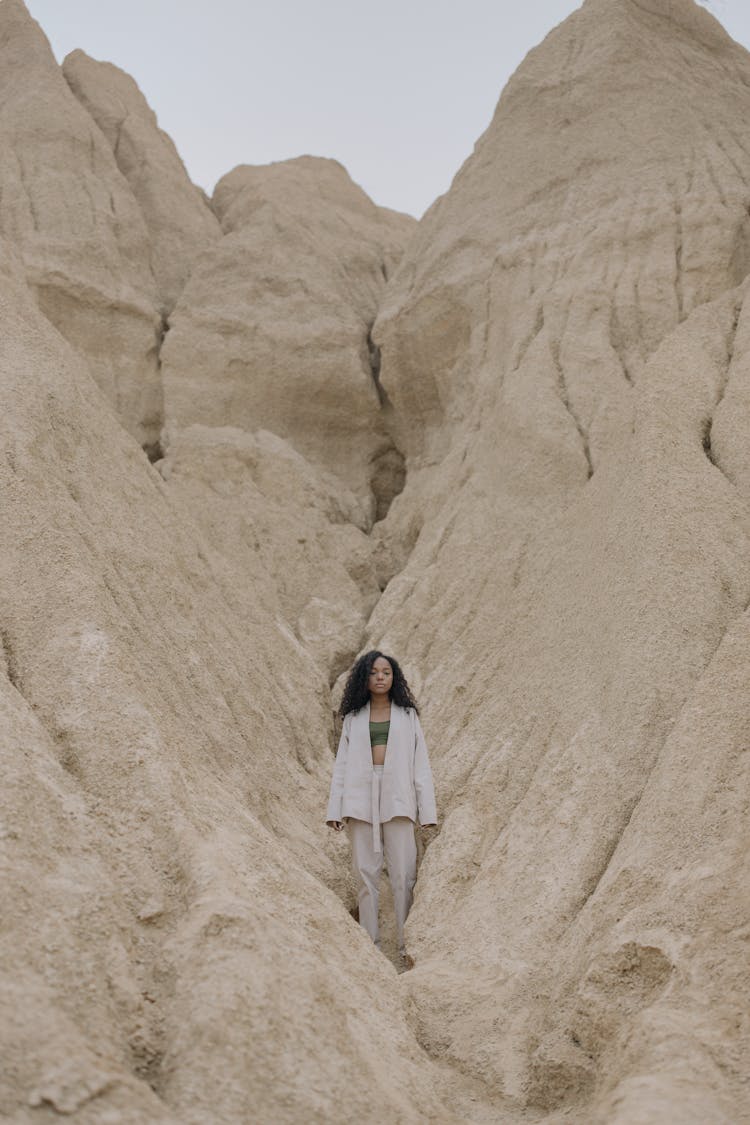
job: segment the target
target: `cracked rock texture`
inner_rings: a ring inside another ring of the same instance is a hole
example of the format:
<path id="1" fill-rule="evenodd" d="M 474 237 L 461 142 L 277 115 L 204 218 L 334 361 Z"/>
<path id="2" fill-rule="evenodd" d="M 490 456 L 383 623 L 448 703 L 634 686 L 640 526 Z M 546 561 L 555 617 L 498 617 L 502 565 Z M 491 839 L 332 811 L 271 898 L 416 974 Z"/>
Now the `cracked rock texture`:
<path id="1" fill-rule="evenodd" d="M 333 472 L 367 501 L 376 516 L 373 494 L 394 492 L 389 473 L 381 470 L 393 448 L 384 426 L 377 364 L 369 335 L 389 274 L 416 224 L 410 218 L 375 206 L 337 161 L 306 156 L 261 167 L 239 166 L 217 183 L 212 204 L 222 223 L 224 238 L 200 257 L 174 311 L 162 354 L 167 431 L 170 436 L 195 422 L 212 426 L 238 425 L 245 429 L 268 429 L 291 442 L 309 461 Z"/>
<path id="2" fill-rule="evenodd" d="M 221 233 L 218 222 L 203 194 L 191 183 L 171 138 L 158 128 L 155 116 L 132 78 L 113 64 L 95 61 L 79 49 L 67 56 L 61 69 L 72 91 L 97 124 L 111 146 L 118 168 L 129 184 L 140 208 L 149 233 L 151 265 L 163 309 L 167 313 L 172 309 L 188 278 L 193 261 L 202 249 L 218 239 Z"/>
<path id="3" fill-rule="evenodd" d="M 265 167 L 240 166 L 219 181 L 209 208 L 129 77 L 76 51 L 61 71 L 20 0 L 0 3 L 0 133 L 7 149 L 0 182 L 0 439 L 0 713 L 5 774 L 1 790 L 0 1115 L 19 1122 L 348 1122 L 742 1125 L 750 1120 L 748 729 L 750 693 L 750 59 L 693 0 L 589 0 L 523 61 L 469 159 L 420 223 L 375 206 L 335 161 L 305 156 Z M 347 844 L 323 828 L 339 679 L 354 654 L 376 643 L 400 657 L 421 702 L 439 798 L 440 832 L 423 854 L 407 939 L 416 967 L 399 976 L 353 920 Z"/>
<path id="4" fill-rule="evenodd" d="M 101 131 L 72 94 L 42 32 L 29 15 L 22 0 L 4 0 L 0 8 L 0 141 L 4 154 L 0 170 L 0 235 L 17 248 L 22 258 L 29 286 L 42 312 L 69 341 L 130 432 L 142 445 L 157 441 L 162 421 L 158 355 L 160 322 L 148 231 L 139 207 Z"/>
<path id="5" fill-rule="evenodd" d="M 358 652 L 369 616 L 381 592 L 383 561 L 375 558 L 367 533 L 403 485 L 403 458 L 389 434 L 390 410 L 379 385 L 378 353 L 369 336 L 386 283 L 416 225 L 414 219 L 374 205 L 338 162 L 307 156 L 262 167 L 240 166 L 219 181 L 212 201 L 225 235 L 199 257 L 173 313 L 162 351 L 165 413 L 163 474 L 186 501 L 215 544 L 242 566 L 247 580 L 279 605 L 279 613 L 334 680 Z"/>
<path id="6" fill-rule="evenodd" d="M 377 532 L 385 542 L 415 544 L 375 610 L 371 633 L 421 671 L 432 731 L 440 731 L 438 776 L 444 829 L 424 862 L 409 931 L 418 966 L 405 980 L 420 1014 L 420 1037 L 431 1053 L 539 1113 L 593 1122 L 747 1120 L 747 1025 L 739 1000 L 750 968 L 743 940 L 748 897 L 740 807 L 747 743 L 740 639 L 750 596 L 750 499 L 745 474 L 748 370 L 745 253 L 750 197 L 750 60 L 707 13 L 690 2 L 644 3 L 590 0 L 529 55 L 501 97 L 493 122 L 443 198 L 426 214 L 387 292 L 373 332 L 407 460 L 405 487 Z"/>

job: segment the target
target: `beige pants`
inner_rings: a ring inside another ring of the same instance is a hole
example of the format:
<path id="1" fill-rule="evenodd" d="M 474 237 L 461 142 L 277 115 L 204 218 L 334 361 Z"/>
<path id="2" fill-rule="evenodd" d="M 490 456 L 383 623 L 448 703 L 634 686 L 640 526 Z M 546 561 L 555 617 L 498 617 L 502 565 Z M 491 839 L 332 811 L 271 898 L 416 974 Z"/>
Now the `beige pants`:
<path id="1" fill-rule="evenodd" d="M 378 910 L 379 902 L 379 884 L 384 857 L 393 894 L 399 949 L 400 954 L 405 952 L 404 925 L 411 906 L 416 875 L 417 850 L 413 822 L 407 817 L 397 817 L 379 825 L 382 846 L 377 852 L 373 845 L 373 827 L 371 823 L 354 819 L 347 819 L 347 831 L 351 842 L 353 868 L 359 883 L 358 895 L 360 924 L 365 928 L 378 948 L 379 944 Z"/>

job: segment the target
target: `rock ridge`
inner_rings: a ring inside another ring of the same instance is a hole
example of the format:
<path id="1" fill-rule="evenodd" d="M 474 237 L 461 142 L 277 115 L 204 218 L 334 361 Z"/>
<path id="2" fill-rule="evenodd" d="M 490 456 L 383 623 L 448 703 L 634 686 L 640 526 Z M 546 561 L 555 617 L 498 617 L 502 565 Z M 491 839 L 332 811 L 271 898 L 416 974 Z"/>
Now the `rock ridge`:
<path id="1" fill-rule="evenodd" d="M 654 1120 L 743 1125 L 747 1111 L 747 723 L 750 652 L 750 311 L 750 59 L 693 0 L 589 0 L 532 51 L 502 93 L 490 125 L 450 186 L 419 223 L 373 204 L 338 162 L 311 156 L 231 170 L 206 202 L 129 76 L 74 51 L 61 71 L 21 0 L 0 3 L 0 94 L 8 159 L 0 172 L 0 369 L 5 394 L 0 419 L 0 716 L 6 767 L 0 795 L 0 861 L 4 884 L 0 1113 L 21 1122 L 62 1113 L 77 1122 L 381 1121 L 622 1125 Z M 407 939 L 416 967 L 394 973 L 388 901 L 384 902 L 384 958 L 356 925 L 346 846 L 321 823 L 336 741 L 332 713 L 344 668 L 370 644 L 397 654 L 420 701 L 437 784 L 441 831 L 422 854 Z"/>

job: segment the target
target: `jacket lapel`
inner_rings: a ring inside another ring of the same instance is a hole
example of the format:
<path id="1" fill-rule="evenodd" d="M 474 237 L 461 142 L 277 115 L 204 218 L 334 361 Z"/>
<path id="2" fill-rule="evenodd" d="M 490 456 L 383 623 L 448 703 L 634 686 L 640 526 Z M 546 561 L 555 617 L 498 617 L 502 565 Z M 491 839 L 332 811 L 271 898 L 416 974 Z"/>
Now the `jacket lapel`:
<path id="1" fill-rule="evenodd" d="M 361 754 L 365 756 L 370 747 L 369 728 L 370 704 L 369 699 L 364 707 L 357 714 L 353 725 L 355 729 L 357 744 L 359 745 Z"/>
<path id="2" fill-rule="evenodd" d="M 387 771 L 389 763 L 389 754 L 398 737 L 398 729 L 394 735 L 394 729 L 398 725 L 400 708 L 391 700 L 390 722 L 384 758 L 384 767 Z"/>

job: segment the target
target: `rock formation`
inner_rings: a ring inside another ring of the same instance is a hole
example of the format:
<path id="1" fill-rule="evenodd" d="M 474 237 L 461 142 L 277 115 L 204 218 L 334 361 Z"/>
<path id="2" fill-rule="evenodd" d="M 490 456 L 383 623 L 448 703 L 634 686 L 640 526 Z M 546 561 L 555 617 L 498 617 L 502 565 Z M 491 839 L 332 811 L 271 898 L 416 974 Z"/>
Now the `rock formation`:
<path id="1" fill-rule="evenodd" d="M 1 357 L 4 378 L 2 524 L 2 708 L 7 762 L 1 807 L 4 898 L 1 1111 L 17 1121 L 47 1108 L 80 1120 L 186 1121 L 268 1119 L 276 1112 L 295 1120 L 345 1103 L 362 1116 L 377 1086 L 385 1110 L 398 1118 L 415 1100 L 442 1113 L 423 1052 L 414 1039 L 391 969 L 373 958 L 363 935 L 327 884 L 343 889 L 343 871 L 333 868 L 320 818 L 330 762 L 326 672 L 265 603 L 264 588 L 244 583 L 242 571 L 217 552 L 108 408 L 75 354 L 38 312 L 21 278 L 3 276 Z M 357 1090 L 355 1076 L 366 1071 L 382 1078 Z M 367 1036 L 356 1046 L 359 1012 L 366 1012 Z M 211 1045 L 222 1042 L 220 1067 Z"/>
<path id="2" fill-rule="evenodd" d="M 130 78 L 75 51 L 61 71 L 20 0 L 0 3 L 4 162 L 2 174 L 0 676 L 5 783 L 0 792 L 3 891 L 0 1115 L 25 1124 L 63 1115 L 76 1122 L 435 1122 L 740 1123 L 748 1121 L 747 722 L 750 651 L 750 298 L 750 58 L 694 0 L 589 0 L 523 61 L 469 160 L 419 224 L 373 205 L 336 162 L 304 157 L 265 167 L 240 166 L 218 183 L 210 212 Z M 375 643 L 398 654 L 420 699 L 439 794 L 440 833 L 423 855 L 407 936 L 416 968 L 399 976 L 352 919 L 346 845 L 323 828 L 338 678 L 356 652 Z"/>
<path id="3" fill-rule="evenodd" d="M 132 78 L 113 64 L 95 61 L 79 49 L 66 56 L 63 65 L 63 74 L 75 96 L 90 114 L 109 143 L 118 167 L 132 189 L 148 229 L 152 269 L 164 313 L 171 311 L 188 278 L 194 260 L 200 251 L 220 237 L 220 227 L 204 196 L 190 181 L 173 142 L 158 126 L 155 116 Z"/>
<path id="4" fill-rule="evenodd" d="M 150 259 L 149 235 L 137 202 L 119 170 L 104 136 L 70 91 L 41 30 L 29 16 L 22 0 L 4 0 L 0 12 L 0 96 L 3 108 L 0 139 L 5 156 L 0 173 L 0 234 L 21 253 L 29 286 L 42 312 L 78 351 L 85 364 L 130 432 L 145 446 L 157 442 L 162 421 L 158 358 L 161 325 Z"/>
<path id="5" fill-rule="evenodd" d="M 745 896 L 739 862 L 730 877 L 708 854 L 725 850 L 728 865 L 742 831 L 738 817 L 713 811 L 741 782 L 744 735 L 740 700 L 714 689 L 722 666 L 731 695 L 750 586 L 744 441 L 746 431 L 744 283 L 750 197 L 750 139 L 742 123 L 750 106 L 750 59 L 694 4 L 589 1 L 530 55 L 503 93 L 493 122 L 443 198 L 427 213 L 388 291 L 372 336 L 383 350 L 382 378 L 408 451 L 406 485 L 379 532 L 385 541 L 416 543 L 376 609 L 370 631 L 422 671 L 434 730 L 440 730 L 444 830 L 420 873 L 421 897 L 410 923 L 419 966 L 408 978 L 431 1052 L 543 1112 L 575 1105 L 578 1121 L 743 1120 L 743 1071 L 737 1055 L 741 1013 L 729 994 L 724 1008 L 693 982 L 710 947 L 728 980 L 747 970 L 734 960 Z M 697 902 L 715 877 L 726 889 L 709 925 Z M 449 921 L 434 926 L 450 901 Z"/>
<path id="6" fill-rule="evenodd" d="M 218 182 L 212 203 L 223 224 L 224 238 L 199 259 L 171 319 L 162 357 L 168 433 L 196 422 L 215 426 L 238 425 L 247 430 L 268 429 L 291 442 L 306 458 L 338 475 L 360 495 L 383 494 L 385 507 L 398 486 L 393 483 L 394 450 L 383 429 L 378 355 L 369 335 L 386 281 L 414 225 L 413 220 L 375 206 L 336 161 L 304 157 L 263 167 L 240 166 Z"/>
<path id="7" fill-rule="evenodd" d="M 382 584 L 368 533 L 403 484 L 403 460 L 387 430 L 388 405 L 379 385 L 379 356 L 369 334 L 385 286 L 416 223 L 409 217 L 376 207 L 336 161 L 303 157 L 262 167 L 240 166 L 219 181 L 212 201 L 225 235 L 200 256 L 172 315 L 162 354 L 165 412 L 163 473 L 186 500 L 211 538 L 251 576 L 277 575 L 274 592 L 282 617 L 333 677 L 356 655 Z"/>

